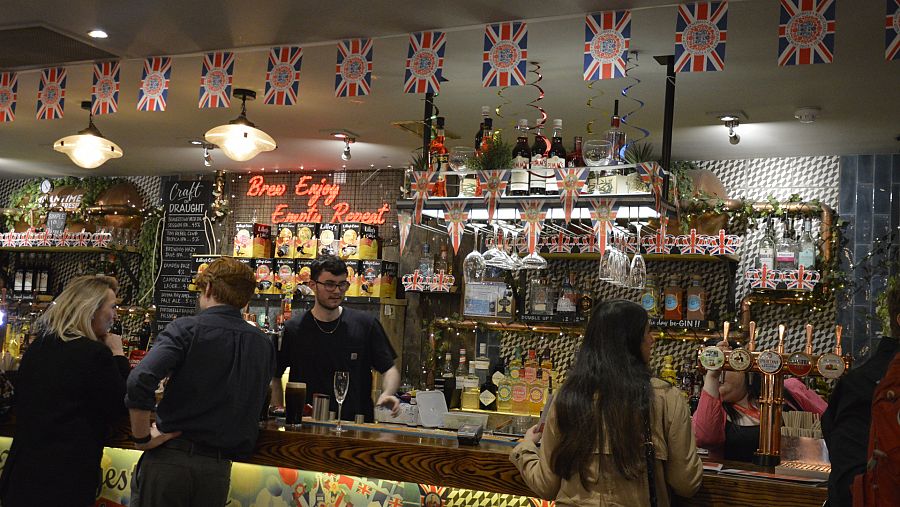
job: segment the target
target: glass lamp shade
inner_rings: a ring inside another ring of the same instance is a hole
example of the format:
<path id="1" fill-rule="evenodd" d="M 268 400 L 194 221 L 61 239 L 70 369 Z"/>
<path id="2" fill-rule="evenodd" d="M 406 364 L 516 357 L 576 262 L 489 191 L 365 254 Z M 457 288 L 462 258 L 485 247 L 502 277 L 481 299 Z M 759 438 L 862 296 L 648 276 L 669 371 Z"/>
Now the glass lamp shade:
<path id="1" fill-rule="evenodd" d="M 75 135 L 67 136 L 58 140 L 54 144 L 54 150 L 66 154 L 77 166 L 87 169 L 92 169 L 101 165 L 110 159 L 123 157 L 123 153 L 120 147 L 113 142 L 103 137 L 89 133 L 80 133 Z"/>
<path id="2" fill-rule="evenodd" d="M 261 152 L 274 150 L 277 145 L 273 138 L 263 131 L 252 126 L 240 123 L 231 123 L 213 128 L 206 132 L 205 137 L 206 141 L 219 147 L 228 158 L 237 161 L 246 161 L 252 159 Z"/>

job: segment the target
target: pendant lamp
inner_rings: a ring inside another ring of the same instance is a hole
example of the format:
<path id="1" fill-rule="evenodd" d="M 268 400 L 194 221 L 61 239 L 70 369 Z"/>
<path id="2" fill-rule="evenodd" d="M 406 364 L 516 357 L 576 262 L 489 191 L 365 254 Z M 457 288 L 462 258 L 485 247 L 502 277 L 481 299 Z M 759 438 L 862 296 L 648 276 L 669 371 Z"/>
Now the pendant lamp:
<path id="1" fill-rule="evenodd" d="M 75 135 L 67 136 L 58 140 L 54 144 L 54 150 L 65 154 L 78 166 L 87 169 L 92 169 L 101 165 L 110 159 L 123 157 L 123 153 L 120 147 L 113 142 L 105 138 L 95 126 L 92 120 L 91 101 L 82 101 L 81 108 L 89 111 L 89 126 Z"/>
<path id="2" fill-rule="evenodd" d="M 250 90 L 238 88 L 234 90 L 234 95 L 242 100 L 241 112 L 239 116 L 225 125 L 221 125 L 207 131 L 205 135 L 206 141 L 219 147 L 227 157 L 235 161 L 246 161 L 252 159 L 261 152 L 274 150 L 277 146 L 273 138 L 263 131 L 256 128 L 254 124 L 246 118 L 246 101 L 256 99 L 256 93 Z"/>

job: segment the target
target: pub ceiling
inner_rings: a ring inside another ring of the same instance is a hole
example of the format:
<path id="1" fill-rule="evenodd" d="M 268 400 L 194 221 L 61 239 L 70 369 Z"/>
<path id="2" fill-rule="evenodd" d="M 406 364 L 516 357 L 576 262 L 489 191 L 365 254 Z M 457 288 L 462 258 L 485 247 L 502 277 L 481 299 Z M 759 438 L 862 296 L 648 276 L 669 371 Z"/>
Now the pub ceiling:
<path id="1" fill-rule="evenodd" d="M 646 103 L 629 121 L 651 132 L 649 139 L 660 152 L 666 70 L 652 56 L 672 54 L 677 2 L 661 0 L 576 1 L 488 0 L 429 1 L 347 0 L 340 2 L 298 1 L 139 1 L 135 0 L 43 1 L 0 0 L 0 70 L 19 71 L 17 116 L 13 123 L 0 123 L 0 178 L 40 175 L 121 175 L 192 173 L 214 170 L 340 168 L 342 144 L 328 136 L 329 129 L 345 129 L 358 134 L 348 169 L 405 165 L 421 139 L 391 123 L 422 118 L 423 97 L 401 91 L 409 32 L 442 28 L 447 34 L 444 82 L 436 102 L 453 138 L 448 144 L 470 144 L 478 125 L 481 105 L 502 106 L 499 126 L 508 130 L 517 117 L 536 118 L 535 110 L 527 105 L 539 95 L 535 87 L 485 88 L 480 85 L 483 23 L 516 20 L 528 21 L 528 60 L 539 62 L 545 96 L 540 103 L 551 117 L 565 120 L 567 146 L 594 119 L 594 131 L 603 131 L 614 99 L 630 84 L 628 95 Z M 673 159 L 733 159 L 783 156 L 898 152 L 900 128 L 900 61 L 884 61 L 885 2 L 837 0 L 835 54 L 832 64 L 779 67 L 776 61 L 779 8 L 778 0 L 729 0 L 726 63 L 724 71 L 677 74 L 673 147 Z M 202 53 L 211 50 L 233 49 L 236 53 L 234 85 L 263 93 L 268 47 L 289 44 L 304 46 L 298 105 L 290 106 L 263 105 L 261 99 L 248 104 L 248 117 L 277 140 L 278 149 L 244 163 L 232 162 L 214 149 L 212 167 L 204 167 L 201 151 L 188 143 L 238 115 L 239 101 L 233 99 L 231 109 L 197 109 Z M 79 169 L 51 147 L 55 140 L 85 128 L 88 114 L 77 107 L 80 100 L 90 100 L 91 60 L 106 56 L 122 59 L 119 112 L 94 119 L 103 133 L 122 147 L 126 156 L 91 171 Z M 639 53 L 629 78 L 598 82 L 591 87 L 581 78 L 585 12 L 632 8 L 631 49 Z M 334 96 L 336 40 L 358 37 L 374 38 L 373 82 L 370 96 L 338 99 Z M 144 57 L 164 55 L 174 56 L 167 111 L 137 112 L 135 105 Z M 69 72 L 64 119 L 38 121 L 34 117 L 40 67 L 65 64 Z M 741 144 L 730 145 L 725 127 L 711 112 L 742 111 L 748 116 L 739 128 Z M 793 112 L 801 106 L 817 106 L 822 112 L 815 124 L 799 124 Z M 87 38 L 86 31 L 99 26 L 110 34 L 104 41 Z M 623 98 L 623 110 L 635 109 L 635 102 Z"/>

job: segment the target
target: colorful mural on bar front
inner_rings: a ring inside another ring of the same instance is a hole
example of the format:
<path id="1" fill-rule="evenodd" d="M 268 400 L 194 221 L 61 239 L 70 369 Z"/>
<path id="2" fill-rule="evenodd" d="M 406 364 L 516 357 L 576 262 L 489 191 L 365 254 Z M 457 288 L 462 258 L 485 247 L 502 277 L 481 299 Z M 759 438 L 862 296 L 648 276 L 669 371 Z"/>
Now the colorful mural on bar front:
<path id="1" fill-rule="evenodd" d="M 231 477 L 231 487 L 226 507 L 450 507 L 472 506 L 511 507 L 553 506 L 552 502 L 526 497 L 386 480 L 254 465 L 234 462 Z M 132 471 L 141 453 L 137 451 L 115 448 L 105 448 L 101 463 L 101 488 L 94 507 L 125 507 L 130 505 Z M 12 438 L 0 437 L 0 468 L 5 464 Z M 52 486 L 46 490 L 47 504 L 52 504 L 54 492 Z"/>
<path id="2" fill-rule="evenodd" d="M 351 205 L 348 200 L 339 200 L 343 185 L 335 182 L 333 175 L 317 174 L 271 175 L 254 175 L 249 178 L 246 189 L 242 193 L 243 199 L 255 199 L 266 198 L 266 205 L 273 199 L 271 211 L 267 209 L 261 209 L 261 216 L 269 215 L 271 224 L 290 222 L 309 222 L 320 223 L 325 221 L 319 207 L 331 209 L 332 213 L 328 223 L 359 222 L 374 225 L 381 225 L 385 223 L 387 214 L 391 212 L 390 202 L 382 202 L 380 207 L 376 209 L 361 210 Z"/>

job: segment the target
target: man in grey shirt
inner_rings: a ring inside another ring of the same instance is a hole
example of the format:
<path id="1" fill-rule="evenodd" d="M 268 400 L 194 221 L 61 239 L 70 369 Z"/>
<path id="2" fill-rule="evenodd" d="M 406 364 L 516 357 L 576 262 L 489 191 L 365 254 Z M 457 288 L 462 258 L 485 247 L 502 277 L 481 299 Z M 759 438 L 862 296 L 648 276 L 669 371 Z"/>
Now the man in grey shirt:
<path id="1" fill-rule="evenodd" d="M 253 452 L 258 434 L 258 419 L 265 403 L 269 382 L 275 370 L 275 347 L 266 335 L 243 320 L 240 309 L 248 303 L 254 292 L 255 278 L 250 268 L 234 259 L 223 257 L 215 261 L 197 278 L 196 285 L 201 291 L 199 302 L 201 312 L 195 316 L 180 318 L 172 322 L 158 335 L 150 352 L 130 374 L 127 384 L 126 405 L 130 411 L 132 437 L 136 448 L 145 451 L 133 472 L 131 507 L 223 506 L 226 502 L 230 484 L 231 460 L 248 457 Z M 160 380 L 169 375 L 163 400 L 156 406 L 156 423 L 151 425 L 150 417 L 155 405 L 155 392 Z"/>

